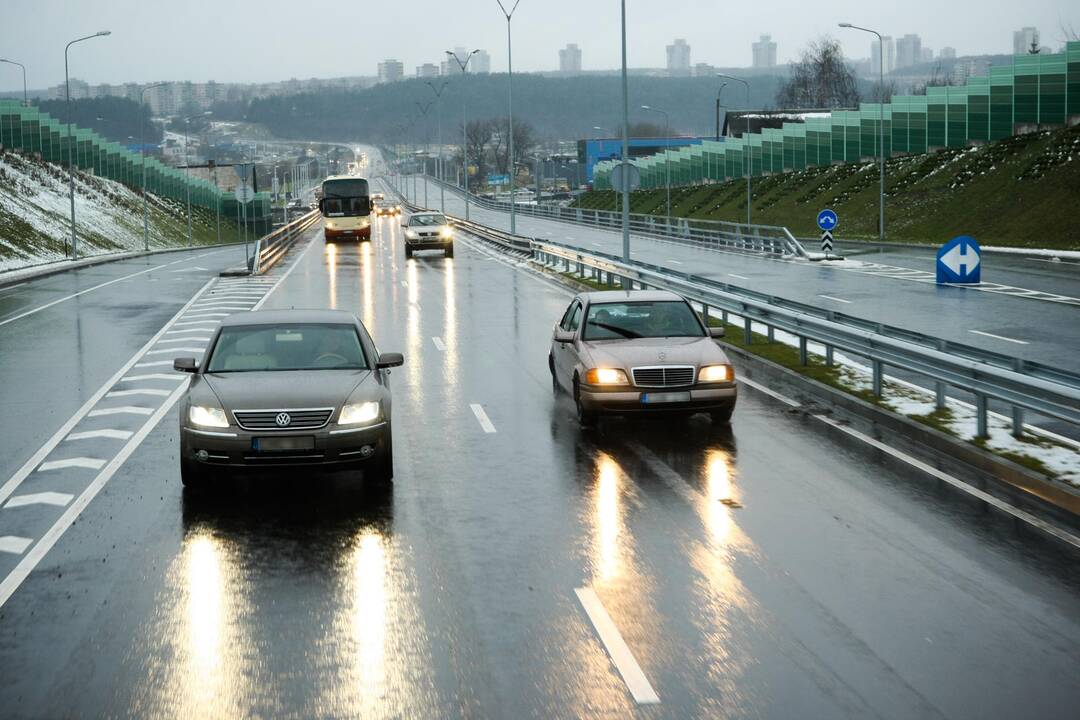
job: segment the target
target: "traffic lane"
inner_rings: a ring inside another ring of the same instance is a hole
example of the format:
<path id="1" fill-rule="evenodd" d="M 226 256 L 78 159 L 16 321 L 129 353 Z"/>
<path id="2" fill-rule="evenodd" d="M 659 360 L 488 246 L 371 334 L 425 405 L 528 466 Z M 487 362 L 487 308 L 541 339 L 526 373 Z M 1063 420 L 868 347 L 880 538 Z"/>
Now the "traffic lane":
<path id="1" fill-rule="evenodd" d="M 204 285 L 222 269 L 237 264 L 237 249 L 215 250 L 212 255 L 186 257 L 172 264 L 137 262 L 118 269 L 105 264 L 75 271 L 81 278 L 68 278 L 58 275 L 31 282 L 28 294 L 34 308 L 84 289 L 138 272 L 140 265 L 152 270 L 57 304 L 0 327 L 0 383 L 7 412 L 0 414 L 0 433 L 4 438 L 5 453 L 0 454 L 0 478 L 5 480 L 110 377 Z"/>
<path id="2" fill-rule="evenodd" d="M 390 259 L 378 230 L 373 250 L 393 272 L 377 278 L 376 287 L 393 290 L 393 298 L 376 297 L 376 305 L 397 304 L 390 328 L 375 322 L 376 336 L 397 339 L 389 348 L 406 348 L 405 388 L 395 375 L 397 446 L 401 457 L 403 424 L 408 428 L 406 456 L 424 485 L 425 516 L 441 518 L 440 539 L 429 546 L 450 555 L 435 561 L 468 582 L 443 590 L 489 623 L 476 626 L 503 703 L 508 695 L 546 715 L 565 702 L 569 716 L 597 706 L 618 714 L 629 709 L 607 672 L 564 587 L 580 581 L 596 590 L 674 716 L 702 714 L 717 703 L 717 688 L 729 689 L 748 711 L 786 707 L 795 698 L 822 716 L 864 715 L 889 706 L 897 717 L 934 715 L 939 705 L 961 716 L 974 700 L 952 680 L 961 676 L 993 716 L 1025 687 L 1045 682 L 1047 715 L 1078 690 L 1067 674 L 1072 658 L 1059 644 L 1048 663 L 1040 635 L 1057 622 L 1024 614 L 1033 597 L 1012 587 L 1034 587 L 1057 612 L 1069 615 L 1068 559 L 1058 556 L 1033 573 L 1025 568 L 1035 550 L 979 511 L 921 489 L 917 480 L 882 466 L 866 471 L 864 455 L 836 447 L 820 434 L 800 442 L 805 423 L 745 393 L 730 440 L 699 420 L 670 431 L 662 424 L 611 423 L 598 440 L 577 431 L 568 403 L 552 406 L 544 363 L 551 322 L 565 306 L 566 294 L 548 308 L 494 260 L 474 264 L 475 252 L 459 246 L 454 261 L 426 255 L 406 264 L 397 247 Z M 339 281 L 333 286 L 304 285 L 304 304 L 325 292 L 339 306 L 365 309 L 361 283 Z M 992 653 L 1009 678 L 972 669 L 988 624 L 1002 637 Z M 663 458 L 692 493 L 675 493 L 641 457 L 640 446 Z M 540 646 L 557 629 L 561 651 L 508 664 L 515 648 Z M 481 404 L 498 432 L 484 434 L 465 408 L 473 398 L 496 398 Z M 758 502 L 753 533 L 737 541 L 739 518 Z M 968 610 L 988 587 L 1002 599 L 982 614 Z M 686 658 L 709 658 L 722 666 L 729 647 L 739 648 L 727 673 Z M 345 246 L 333 249 L 336 272 L 351 276 Z M 738 510 L 718 503 L 746 484 Z M 842 692 L 826 688 L 821 673 L 842 677 Z M 551 679 L 535 692 L 523 692 L 531 676 Z M 566 521 L 567 507 L 579 513 L 577 528 Z M 915 503 L 913 512 L 895 512 L 897 502 Z M 535 627 L 519 627 L 522 615 L 539 621 Z M 427 340 L 442 331 L 443 351 Z M 506 378 L 500 368 L 518 368 L 519 377 Z M 1076 636 L 1076 609 L 1066 620 Z M 1028 669 L 1047 665 L 1049 677 Z M 778 449 L 776 436 L 792 439 Z M 912 626 L 926 632 L 912 640 Z"/>
<path id="3" fill-rule="evenodd" d="M 1080 345 L 1080 323 L 1076 323 L 1076 306 L 865 274 L 828 266 L 716 251 L 634 236 L 631 250 L 636 260 L 702 276 L 758 292 L 762 292 L 984 349 L 1079 372 L 1080 360 L 1071 349 Z M 585 250 L 620 255 L 623 247 L 620 233 L 518 215 L 518 233 L 578 246 Z M 508 214 L 474 207 L 469 211 L 475 221 L 508 230 Z M 448 190 L 447 211 L 452 214 L 465 212 L 461 198 Z M 1031 321 L 1037 315 L 1041 322 Z"/>

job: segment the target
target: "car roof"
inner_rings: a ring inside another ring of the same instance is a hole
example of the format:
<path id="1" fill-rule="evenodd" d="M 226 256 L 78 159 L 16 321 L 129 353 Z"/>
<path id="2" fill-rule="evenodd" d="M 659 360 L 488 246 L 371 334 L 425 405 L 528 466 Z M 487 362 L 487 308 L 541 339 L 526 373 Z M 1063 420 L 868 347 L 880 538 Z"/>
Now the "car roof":
<path id="1" fill-rule="evenodd" d="M 291 324 L 298 323 L 347 324 L 357 324 L 357 319 L 353 314 L 346 311 L 323 309 L 289 309 L 287 310 L 265 310 L 237 313 L 230 315 L 222 320 L 222 326 L 263 325 Z"/>
<path id="2" fill-rule="evenodd" d="M 597 291 L 581 293 L 580 297 L 590 303 L 635 302 L 678 301 L 685 300 L 679 295 L 670 291 L 658 290 L 613 290 L 611 291 Z"/>

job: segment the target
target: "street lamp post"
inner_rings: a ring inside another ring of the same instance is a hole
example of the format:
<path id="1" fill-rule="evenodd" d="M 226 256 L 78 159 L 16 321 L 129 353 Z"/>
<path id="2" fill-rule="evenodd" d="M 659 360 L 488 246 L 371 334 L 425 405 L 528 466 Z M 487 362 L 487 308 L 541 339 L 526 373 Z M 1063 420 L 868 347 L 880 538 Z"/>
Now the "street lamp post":
<path id="1" fill-rule="evenodd" d="M 621 153 L 622 177 L 622 212 L 621 217 L 623 248 L 622 258 L 625 263 L 630 261 L 630 235 L 629 230 L 630 218 L 629 128 L 628 89 L 626 26 L 626 5 L 625 0 L 621 0 L 621 79 L 622 101 L 622 149 Z"/>
<path id="2" fill-rule="evenodd" d="M 75 221 L 75 208 L 74 193 L 75 183 L 74 152 L 72 136 L 72 117 L 68 52 L 71 45 L 97 37 L 102 37 L 110 35 L 111 31 L 106 30 L 70 41 L 65 47 L 65 91 L 68 116 L 67 132 L 68 142 L 68 160 L 70 179 L 69 193 L 71 221 L 71 245 L 72 261 L 77 260 L 77 241 Z"/>
<path id="3" fill-rule="evenodd" d="M 752 224 L 752 197 L 751 186 L 752 162 L 749 143 L 750 127 L 750 122 L 749 111 L 750 107 L 749 98 L 749 84 L 746 80 L 732 76 L 723 74 L 719 74 L 716 76 L 742 83 L 746 90 L 746 125 L 744 133 L 744 164 L 746 168 L 747 184 L 747 224 Z"/>
<path id="4" fill-rule="evenodd" d="M 641 109 L 662 114 L 665 118 L 665 147 L 664 151 L 665 161 L 666 187 L 666 212 L 669 225 L 671 217 L 671 184 L 669 154 L 670 134 L 669 113 L 663 110 L 646 105 L 642 105 Z"/>
<path id="5" fill-rule="evenodd" d="M 425 126 L 424 172 L 424 208 L 428 208 L 427 170 L 428 148 L 428 140 L 427 129 Z M 432 102 L 425 104 L 421 104 L 418 100 L 415 104 L 420 112 L 422 117 L 425 117 L 430 109 Z M 416 195 L 415 182 L 414 184 L 414 196 Z"/>
<path id="6" fill-rule="evenodd" d="M 23 85 L 24 101 L 23 103 L 25 107 L 29 107 L 27 92 L 26 71 L 25 65 L 14 60 L 0 58 L 0 63 L 5 63 L 15 65 L 20 67 L 22 71 Z"/>
<path id="7" fill-rule="evenodd" d="M 149 251 L 148 208 L 148 203 L 146 181 L 145 135 L 144 130 L 145 124 L 140 116 L 140 148 L 141 170 L 141 184 L 144 233 L 144 251 Z M 147 86 L 142 89 L 140 93 L 140 110 L 145 103 L 145 93 L 149 90 L 166 85 L 168 83 L 156 83 Z"/>
<path id="8" fill-rule="evenodd" d="M 462 159 L 463 181 L 465 200 L 465 218 L 467 222 L 470 218 L 469 188 L 468 175 L 467 142 L 467 127 L 466 104 L 464 93 L 462 93 L 463 142 L 462 147 Z M 475 49 L 467 55 L 464 61 L 459 58 L 455 52 L 447 50 L 446 54 L 452 57 L 459 66 L 461 70 L 462 76 L 466 74 L 468 65 L 473 56 L 479 52 L 479 49 Z"/>
<path id="9" fill-rule="evenodd" d="M 439 182 L 441 212 L 445 214 L 445 200 L 444 173 L 442 167 L 442 159 L 443 149 L 441 131 L 441 95 L 448 85 L 445 80 L 437 91 L 435 85 L 429 81 L 426 83 L 436 95 L 437 127 L 437 133 L 438 155 L 436 162 L 436 175 Z"/>
<path id="10" fill-rule="evenodd" d="M 716 127 L 715 138 L 716 142 L 720 142 L 720 134 L 721 128 L 720 123 L 721 95 L 722 91 L 728 83 L 721 83 L 717 93 L 716 102 L 716 110 L 715 119 Z"/>
<path id="11" fill-rule="evenodd" d="M 874 30 L 846 23 L 839 23 L 839 27 L 858 30 L 876 35 L 879 43 L 879 80 L 880 84 L 879 113 L 879 239 L 882 243 L 885 239 L 885 144 L 884 121 L 885 88 L 884 83 L 884 48 L 882 35 Z"/>
<path id="12" fill-rule="evenodd" d="M 510 231 L 512 235 L 516 233 L 515 186 L 514 145 L 512 105 L 512 56 L 511 33 L 511 18 L 521 0 L 515 0 L 513 7 L 507 12 L 501 0 L 497 0 L 499 6 L 506 18 L 507 24 L 508 70 L 508 122 L 509 128 L 508 151 L 508 166 L 510 186 L 510 218 L 511 222 Z"/>

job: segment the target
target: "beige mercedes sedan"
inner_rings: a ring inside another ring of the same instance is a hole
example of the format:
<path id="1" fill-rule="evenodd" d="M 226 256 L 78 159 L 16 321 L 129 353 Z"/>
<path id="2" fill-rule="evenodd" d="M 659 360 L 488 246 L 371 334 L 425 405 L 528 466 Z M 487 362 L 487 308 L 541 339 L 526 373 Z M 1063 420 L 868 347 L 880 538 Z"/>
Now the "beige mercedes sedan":
<path id="1" fill-rule="evenodd" d="M 549 357 L 554 393 L 570 392 L 582 426 L 593 424 L 600 415 L 629 415 L 640 413 L 708 414 L 716 424 L 730 422 L 737 396 L 733 367 L 715 339 L 723 335 L 723 328 L 706 328 L 689 303 L 677 294 L 664 291 L 601 291 L 583 293 L 574 298 L 554 330 Z"/>

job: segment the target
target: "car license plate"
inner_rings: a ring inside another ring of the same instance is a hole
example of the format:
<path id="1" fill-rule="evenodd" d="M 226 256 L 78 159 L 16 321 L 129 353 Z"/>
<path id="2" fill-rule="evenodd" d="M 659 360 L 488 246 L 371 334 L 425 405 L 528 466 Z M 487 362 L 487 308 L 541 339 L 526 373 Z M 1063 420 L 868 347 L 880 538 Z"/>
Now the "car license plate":
<path id="1" fill-rule="evenodd" d="M 643 403 L 648 404 L 659 404 L 670 403 L 687 402 L 691 399 L 689 390 L 680 392 L 652 393 L 644 393 L 641 398 Z"/>
<path id="2" fill-rule="evenodd" d="M 255 452 L 270 452 L 304 450 L 314 450 L 314 436 L 289 436 L 287 437 L 266 437 L 262 438 L 258 437 L 252 439 L 252 447 Z"/>

